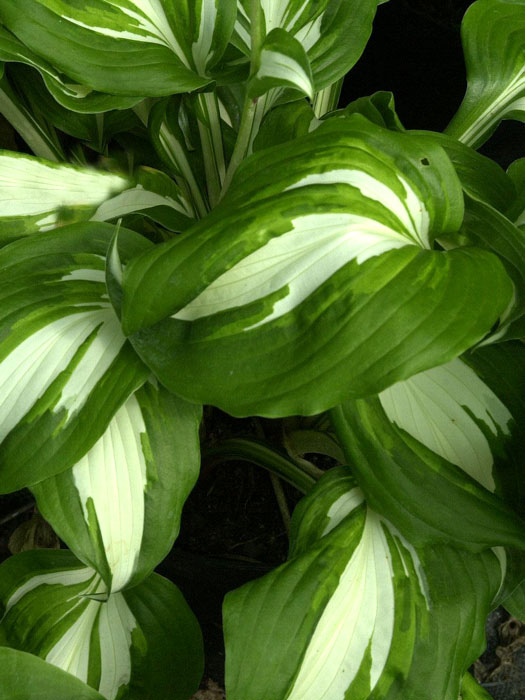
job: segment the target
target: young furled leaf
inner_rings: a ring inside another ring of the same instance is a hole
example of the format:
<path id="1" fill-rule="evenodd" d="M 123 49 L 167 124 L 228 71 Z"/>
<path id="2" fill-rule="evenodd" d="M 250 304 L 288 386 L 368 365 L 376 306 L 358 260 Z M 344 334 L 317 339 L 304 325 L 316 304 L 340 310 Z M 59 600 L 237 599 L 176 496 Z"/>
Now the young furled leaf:
<path id="1" fill-rule="evenodd" d="M 525 0 L 477 0 L 468 9 L 462 22 L 462 35 L 467 71 L 467 90 L 461 106 L 446 130 L 449 135 L 475 148 L 481 146 L 497 127 L 502 119 L 516 119 L 525 122 Z"/>
<path id="2" fill-rule="evenodd" d="M 71 2 L 63 0 L 0 0 L 0 20 L 23 44 L 71 78 L 95 90 L 113 95 L 132 96 L 158 96 L 192 91 L 209 84 L 208 71 L 221 57 L 229 41 L 235 20 L 236 2 L 232 0 L 198 0 L 194 2 L 167 0 L 90 0 L 86 2 Z"/>
<path id="3" fill-rule="evenodd" d="M 109 591 L 114 592 L 141 582 L 168 553 L 179 531 L 182 507 L 197 478 L 199 467 L 198 432 L 202 407 L 184 402 L 153 383 L 147 382 L 118 410 L 100 439 L 73 468 L 32 487 L 40 511 L 76 556 L 97 571 L 104 579 Z"/>
<path id="4" fill-rule="evenodd" d="M 375 393 L 400 379 L 449 360 L 482 338 L 506 309 L 512 296 L 512 284 L 495 255 L 471 248 L 446 252 L 431 250 L 434 237 L 459 229 L 463 215 L 463 195 L 453 167 L 442 149 L 416 137 L 382 129 L 356 114 L 345 120 L 328 120 L 312 134 L 254 155 L 243 164 L 221 205 L 183 236 L 132 260 L 123 274 L 122 324 L 139 354 L 168 388 L 191 401 L 216 405 L 233 414 L 276 416 L 319 413 L 349 397 Z"/>
<path id="5" fill-rule="evenodd" d="M 105 280 L 105 256 L 114 231 L 113 227 L 99 223 L 84 223 L 17 241 L 0 249 L 0 388 L 0 490 L 5 493 L 36 483 L 77 463 L 102 435 L 118 409 L 147 378 L 149 373 L 123 335 L 119 320 L 108 297 Z M 129 231 L 120 230 L 119 241 L 124 262 L 151 245 L 147 240 Z"/>
<path id="6" fill-rule="evenodd" d="M 483 622 L 457 626 L 458 611 L 480 607 L 487 611 L 502 578 L 498 560 L 490 551 L 476 557 L 445 548 L 438 555 L 415 550 L 386 519 L 369 509 L 347 466 L 326 473 L 298 506 L 292 520 L 292 540 L 289 561 L 271 573 L 227 595 L 223 606 L 227 655 L 226 686 L 230 700 L 317 700 L 321 698 L 363 700 L 373 699 L 395 700 L 401 687 L 405 697 L 424 697 L 433 700 L 457 700 L 460 681 L 473 655 L 478 652 L 483 633 Z M 436 667 L 450 670 L 444 685 L 441 675 L 432 674 Z M 454 597 L 442 586 L 444 570 Z M 456 634 L 449 635 L 450 621 L 456 622 Z M 476 572 L 475 587 L 467 571 Z"/>
<path id="7" fill-rule="evenodd" d="M 91 568 L 82 566 L 70 552 L 41 550 L 23 553 L 9 559 L 0 566 L 0 597 L 4 610 L 0 625 L 9 646 L 36 655 L 94 688 L 107 700 L 130 698 L 134 700 L 185 700 L 195 690 L 202 672 L 202 640 L 198 624 L 179 591 L 172 583 L 155 574 L 128 593 L 116 593 L 108 596 L 100 577 Z"/>
<path id="8" fill-rule="evenodd" d="M 521 485 L 520 462 L 525 440 L 523 430 L 525 412 L 523 393 L 525 365 L 522 343 L 505 343 L 501 345 L 484 347 L 471 354 L 413 376 L 382 391 L 377 398 L 349 401 L 332 412 L 335 427 L 346 454 L 371 505 L 387 517 L 414 543 L 452 542 L 474 550 L 500 545 L 523 548 L 525 528 L 525 494 Z M 432 494 L 432 504 L 429 508 L 428 494 Z"/>

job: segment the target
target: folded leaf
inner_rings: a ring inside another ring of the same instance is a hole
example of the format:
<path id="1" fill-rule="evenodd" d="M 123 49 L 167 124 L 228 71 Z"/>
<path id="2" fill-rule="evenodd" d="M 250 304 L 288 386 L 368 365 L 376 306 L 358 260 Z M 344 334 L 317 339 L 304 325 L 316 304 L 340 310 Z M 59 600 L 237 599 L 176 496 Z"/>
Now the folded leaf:
<path id="1" fill-rule="evenodd" d="M 130 395 L 145 382 L 149 373 L 122 334 L 119 320 L 108 298 L 105 281 L 105 255 L 114 230 L 110 225 L 98 223 L 85 223 L 14 242 L 0 250 L 0 386 L 0 488 L 3 493 L 33 484 L 76 464 L 103 434 L 113 416 Z M 149 242 L 136 234 L 122 229 L 119 241 L 124 262 L 149 246 Z"/>
<path id="2" fill-rule="evenodd" d="M 317 91 L 331 84 L 343 76 L 354 66 L 364 49 L 371 33 L 373 21 L 377 7 L 377 0 L 352 0 L 348 3 L 342 3 L 337 0 L 323 0 L 316 2 L 309 0 L 285 0 L 276 3 L 271 0 L 260 0 L 260 4 L 266 35 L 278 28 L 285 30 L 301 44 L 308 57 Z M 249 56 L 251 47 L 250 10 L 250 0 L 238 0 L 238 16 L 232 41 L 240 50 Z"/>
<path id="3" fill-rule="evenodd" d="M 2 150 L 0 154 L 0 222 L 1 226 L 0 245 L 23 236 L 48 230 L 89 218 L 100 204 L 114 195 L 128 188 L 131 184 L 128 179 L 119 175 L 103 172 L 90 168 L 56 163 L 30 156 Z"/>
<path id="4" fill-rule="evenodd" d="M 460 681 L 483 635 L 483 622 L 457 626 L 458 610 L 487 610 L 502 576 L 498 561 L 490 551 L 477 557 L 441 548 L 441 568 L 437 569 L 438 558 L 413 548 L 387 520 L 370 509 L 346 466 L 328 471 L 302 501 L 293 516 L 292 545 L 289 562 L 262 578 L 246 585 L 226 596 L 224 611 L 227 656 L 226 681 L 228 697 L 235 700 L 248 697 L 252 700 L 317 700 L 324 697 L 337 700 L 393 699 L 402 687 L 405 697 L 457 700 Z M 443 679 L 429 673 L 435 666 L 451 670 L 443 688 Z M 445 570 L 456 597 L 444 590 L 442 577 Z M 426 685 L 413 672 L 418 665 L 424 674 Z M 450 635 L 448 628 L 453 618 L 456 623 L 455 635 Z M 478 576 L 474 580 L 467 574 L 469 568 Z M 430 648 L 437 636 L 440 645 Z"/>
<path id="5" fill-rule="evenodd" d="M 101 574 L 109 590 L 114 592 L 136 584 L 145 578 L 169 552 L 179 531 L 182 507 L 198 476 L 199 464 L 198 431 L 202 407 L 187 403 L 149 382 L 131 397 L 116 413 L 102 437 L 74 467 L 33 487 L 40 511 L 60 537 L 79 558 Z"/>
<path id="6" fill-rule="evenodd" d="M 94 689 L 67 673 L 31 654 L 6 647 L 0 647 L 0 700 L 72 700 L 103 700 L 103 696 Z"/>
<path id="7" fill-rule="evenodd" d="M 381 392 L 378 398 L 349 402 L 333 410 L 333 420 L 344 450 L 371 505 L 387 517 L 414 543 L 453 542 L 473 550 L 499 545 L 513 546 L 522 549 L 525 522 L 511 510 L 511 505 L 523 518 L 525 501 L 521 483 L 519 462 L 525 445 L 523 429 L 523 351 L 520 343 L 483 348 L 466 357 L 418 374 Z"/>
<path id="8" fill-rule="evenodd" d="M 485 142 L 503 119 L 516 119 L 525 122 L 525 0 L 477 0 L 468 9 L 462 22 L 462 37 L 467 70 L 467 90 L 461 106 L 446 130 L 449 135 L 477 148 Z"/>
<path id="9" fill-rule="evenodd" d="M 219 10 L 216 0 L 201 0 L 181 5 L 169 0 L 92 0 L 80 3 L 72 3 L 65 0 L 1 0 L 0 5 L 0 18 L 5 26 L 29 48 L 68 76 L 96 90 L 115 95 L 131 96 L 135 95 L 158 96 L 196 90 L 210 82 L 206 75 L 208 68 L 219 60 L 229 40 L 235 20 L 236 4 L 233 0 L 221 2 Z"/>
<path id="10" fill-rule="evenodd" d="M 125 697 L 147 700 L 151 698 L 185 700 L 196 689 L 202 670 L 202 640 L 197 622 L 177 588 L 167 580 L 155 574 L 131 592 L 113 594 L 106 600 L 99 600 L 106 587 L 93 570 L 80 564 L 70 552 L 42 550 L 23 553 L 4 562 L 0 568 L 0 598 L 5 611 L 0 624 L 10 646 L 37 655 L 94 688 L 107 700 Z"/>
<path id="11" fill-rule="evenodd" d="M 431 250 L 433 238 L 459 228 L 463 215 L 463 193 L 450 161 L 438 146 L 409 135 L 387 131 L 356 115 L 344 120 L 329 120 L 312 134 L 254 155 L 245 161 L 221 205 L 185 235 L 131 261 L 123 275 L 123 325 L 138 353 L 167 387 L 191 401 L 216 405 L 235 415 L 285 415 L 319 413 L 349 397 L 374 393 L 402 378 L 453 358 L 485 335 L 510 303 L 513 286 L 494 255 L 474 248 L 444 252 Z"/>
<path id="12" fill-rule="evenodd" d="M 248 96 L 253 99 L 259 97 L 273 88 L 291 88 L 299 91 L 312 99 L 315 91 L 309 60 L 301 43 L 286 31 L 276 27 L 267 35 L 261 48 L 258 68 L 248 85 Z"/>

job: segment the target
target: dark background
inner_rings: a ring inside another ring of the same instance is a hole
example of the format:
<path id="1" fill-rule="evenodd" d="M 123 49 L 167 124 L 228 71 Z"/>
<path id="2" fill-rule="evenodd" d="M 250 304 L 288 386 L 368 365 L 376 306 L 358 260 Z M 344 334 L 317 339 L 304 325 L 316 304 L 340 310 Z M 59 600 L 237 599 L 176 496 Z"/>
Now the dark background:
<path id="1" fill-rule="evenodd" d="M 391 0 L 378 8 L 373 33 L 362 57 L 345 79 L 340 107 L 355 99 L 384 89 L 393 92 L 401 122 L 409 129 L 426 129 L 443 131 L 459 106 L 466 89 L 466 75 L 460 33 L 461 19 L 473 0 Z M 481 151 L 506 167 L 516 158 L 525 156 L 525 127 L 521 123 L 505 121 Z"/>

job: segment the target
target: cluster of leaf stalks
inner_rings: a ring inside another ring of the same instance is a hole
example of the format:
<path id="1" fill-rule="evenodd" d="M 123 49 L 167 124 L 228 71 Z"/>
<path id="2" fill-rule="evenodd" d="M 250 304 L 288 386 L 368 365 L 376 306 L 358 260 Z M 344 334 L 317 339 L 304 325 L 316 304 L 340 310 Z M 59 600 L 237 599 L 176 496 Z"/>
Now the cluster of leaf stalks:
<path id="1" fill-rule="evenodd" d="M 202 407 L 215 406 L 235 417 L 294 418 L 282 451 L 269 448 L 262 431 L 257 440 L 230 440 L 206 449 L 206 459 L 242 458 L 269 469 L 290 536 L 290 552 L 284 565 L 226 595 L 224 610 L 227 700 L 479 700 L 488 696 L 466 670 L 484 648 L 484 619 L 500 603 L 519 618 L 525 613 L 525 499 L 521 465 L 524 446 L 525 161 L 519 152 L 507 172 L 476 151 L 505 119 L 525 120 L 525 0 L 475 0 L 461 23 L 469 88 L 445 133 L 405 130 L 389 93 L 380 91 L 336 110 L 342 81 L 363 52 L 382 2 L 365 0 L 0 0 L 0 111 L 19 133 L 31 154 L 0 151 L 0 493 L 30 488 L 41 513 L 68 549 L 27 551 L 0 565 L 0 699 L 187 700 L 198 687 L 203 667 L 202 635 L 196 619 L 177 587 L 154 572 L 178 537 L 182 508 L 199 474 Z M 289 522 L 277 478 L 287 479 L 304 493 Z M 309 451 L 332 455 L 340 464 L 322 473 L 301 456 Z"/>

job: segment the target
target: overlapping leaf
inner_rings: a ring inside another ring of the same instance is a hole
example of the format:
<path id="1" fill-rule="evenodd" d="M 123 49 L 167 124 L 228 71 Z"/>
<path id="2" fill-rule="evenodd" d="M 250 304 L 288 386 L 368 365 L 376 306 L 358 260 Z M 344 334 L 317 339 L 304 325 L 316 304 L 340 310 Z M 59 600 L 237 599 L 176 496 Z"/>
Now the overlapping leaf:
<path id="1" fill-rule="evenodd" d="M 107 700 L 130 698 L 141 700 L 170 697 L 176 700 L 186 700 L 196 687 L 202 672 L 202 641 L 198 624 L 179 591 L 172 583 L 155 574 L 129 592 L 112 594 L 108 599 L 100 600 L 101 593 L 105 597 L 105 587 L 96 573 L 88 567 L 84 567 L 67 551 L 54 552 L 44 550 L 23 553 L 6 561 L 0 568 L 0 598 L 5 612 L 0 624 L 9 646 L 38 656 L 95 689 Z M 71 691 L 75 690 L 77 683 L 71 682 Z M 91 697 L 86 689 L 85 696 Z"/>
<path id="2" fill-rule="evenodd" d="M 501 569 L 496 557 L 490 552 L 475 556 L 444 548 L 435 553 L 414 549 L 387 520 L 368 508 L 347 467 L 340 467 L 323 476 L 311 493 L 301 502 L 293 516 L 292 545 L 289 561 L 278 569 L 226 596 L 224 615 L 227 652 L 226 682 L 228 697 L 234 700 L 249 697 L 254 700 L 315 700 L 319 698 L 363 700 L 371 698 L 393 700 L 402 697 L 424 697 L 433 700 L 457 700 L 461 678 L 483 643 L 483 621 L 458 624 L 459 611 L 487 610 L 501 581 Z M 440 671 L 447 667 L 446 679 Z"/>
<path id="3" fill-rule="evenodd" d="M 379 394 L 378 398 L 350 401 L 333 411 L 333 418 L 348 459 L 352 461 L 359 482 L 372 506 L 385 515 L 413 542 L 454 542 L 472 549 L 501 545 L 523 548 L 525 501 L 520 474 L 520 461 L 524 446 L 523 420 L 524 352 L 521 343 L 510 343 L 485 347 L 465 357 L 426 371 L 394 385 Z"/>
<path id="4" fill-rule="evenodd" d="M 39 509 L 60 537 L 79 558 L 102 575 L 109 590 L 118 591 L 142 581 L 168 553 L 179 531 L 182 506 L 197 478 L 199 466 L 198 432 L 201 408 L 183 401 L 149 382 L 140 389 L 118 410 L 101 438 L 74 467 L 33 487 Z"/>
<path id="5" fill-rule="evenodd" d="M 0 286 L 0 491 L 6 492 L 36 483 L 77 463 L 102 435 L 116 412 L 132 393 L 144 383 L 149 373 L 122 334 L 119 320 L 108 298 L 105 281 L 105 255 L 114 230 L 107 224 L 87 222 L 12 243 L 0 250 L 1 281 Z M 128 231 L 121 231 L 121 253 L 124 261 L 148 247 L 148 241 Z"/>
<path id="6" fill-rule="evenodd" d="M 428 141 L 382 129 L 358 115 L 342 120 L 330 120 L 310 135 L 248 158 L 220 206 L 183 236 L 131 261 L 124 274 L 123 325 L 140 355 L 167 387 L 189 400 L 218 405 L 234 415 L 277 415 L 318 413 L 350 397 L 376 392 L 402 378 L 451 359 L 483 337 L 509 304 L 513 287 L 496 257 L 482 250 L 460 249 L 445 253 L 431 250 L 433 237 L 459 229 L 463 214 L 463 194 L 453 168 L 443 150 Z"/>
<path id="7" fill-rule="evenodd" d="M 86 2 L 71 2 L 64 0 L 1 0 L 0 5 L 0 20 L 26 46 L 72 79 L 97 91 L 122 96 L 157 96 L 192 91 L 208 84 L 207 72 L 221 57 L 229 41 L 235 20 L 236 5 L 234 1 L 201 0 L 197 2 L 175 2 L 171 0 L 90 0 Z"/>
<path id="8" fill-rule="evenodd" d="M 511 118 L 525 121 L 525 0 L 478 0 L 469 7 L 462 24 L 462 35 L 467 71 L 467 92 L 459 109 L 447 129 L 448 134 L 473 147 L 478 147 L 483 144 L 503 119 Z"/>

